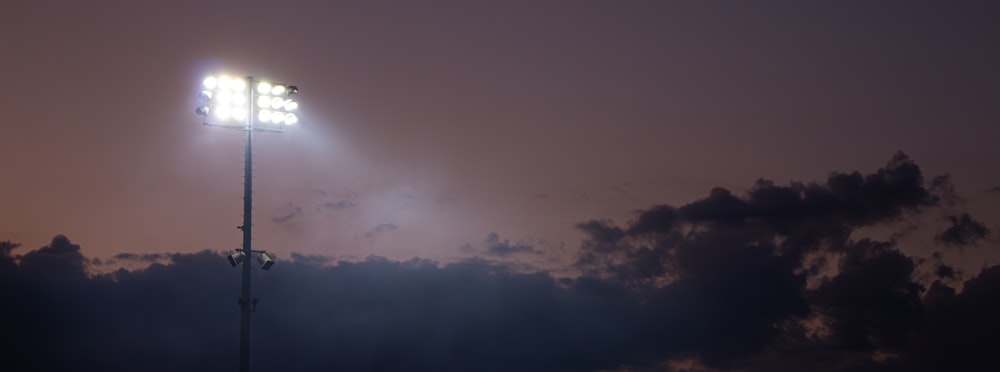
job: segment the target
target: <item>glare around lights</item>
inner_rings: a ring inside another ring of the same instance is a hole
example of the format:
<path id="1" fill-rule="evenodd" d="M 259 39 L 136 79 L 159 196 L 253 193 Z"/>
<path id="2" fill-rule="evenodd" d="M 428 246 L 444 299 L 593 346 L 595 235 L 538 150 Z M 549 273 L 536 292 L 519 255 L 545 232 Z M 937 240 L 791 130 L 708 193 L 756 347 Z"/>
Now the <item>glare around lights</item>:
<path id="1" fill-rule="evenodd" d="M 268 96 L 258 96 L 257 101 L 257 106 L 261 108 L 266 108 L 270 106 L 270 97 Z"/>
<path id="2" fill-rule="evenodd" d="M 250 78 L 239 78 L 232 75 L 215 75 L 206 77 L 197 93 L 201 103 L 195 110 L 197 114 L 205 117 L 205 124 L 241 128 L 245 125 L 251 125 L 250 130 L 281 130 L 275 127 L 294 124 L 300 119 L 290 112 L 298 109 L 299 104 L 289 97 L 299 90 L 296 86 L 254 80 Z M 252 126 L 257 123 L 261 124 L 260 129 Z"/>
<path id="3" fill-rule="evenodd" d="M 246 96 L 242 94 L 236 94 L 232 95 L 231 101 L 236 105 L 243 106 L 246 102 Z"/>
<path id="4" fill-rule="evenodd" d="M 260 82 L 257 86 L 257 92 L 261 94 L 269 94 L 272 88 L 271 84 L 270 84 L 266 82 Z"/>
<path id="5" fill-rule="evenodd" d="M 271 121 L 272 113 L 270 110 L 263 109 L 265 110 L 260 110 L 258 113 L 257 119 L 261 122 L 262 122 L 266 123 Z"/>
<path id="6" fill-rule="evenodd" d="M 238 92 L 244 91 L 246 88 L 246 82 L 240 79 L 234 79 L 232 82 L 232 89 Z"/>
<path id="7" fill-rule="evenodd" d="M 232 100 L 232 93 L 231 93 L 227 91 L 220 91 L 216 97 L 216 101 L 218 104 L 225 105 L 229 104 Z"/>
<path id="8" fill-rule="evenodd" d="M 231 109 L 229 106 L 221 105 L 223 106 L 218 106 L 214 111 L 217 118 L 221 120 L 225 120 L 230 118 L 231 113 Z"/>
<path id="9" fill-rule="evenodd" d="M 227 76 L 222 76 L 218 78 L 218 86 L 220 89 L 227 90 L 231 89 L 232 85 L 233 82 L 231 78 Z"/>

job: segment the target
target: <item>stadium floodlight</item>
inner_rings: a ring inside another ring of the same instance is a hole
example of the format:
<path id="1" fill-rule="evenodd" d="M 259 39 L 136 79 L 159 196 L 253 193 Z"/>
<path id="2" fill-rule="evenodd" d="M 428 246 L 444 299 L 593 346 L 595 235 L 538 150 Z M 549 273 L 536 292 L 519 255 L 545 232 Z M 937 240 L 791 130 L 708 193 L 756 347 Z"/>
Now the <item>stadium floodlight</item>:
<path id="1" fill-rule="evenodd" d="M 234 268 L 242 263 L 241 296 L 238 301 L 241 307 L 240 371 L 249 371 L 249 342 L 250 314 L 256 306 L 256 299 L 251 297 L 250 284 L 251 273 L 247 258 L 256 253 L 262 270 L 269 270 L 276 262 L 263 251 L 255 251 L 251 249 L 252 211 L 252 155 L 253 133 L 258 131 L 275 132 L 282 132 L 285 127 L 298 122 L 298 117 L 291 112 L 297 110 L 299 104 L 288 97 L 299 92 L 298 86 L 256 80 L 249 76 L 244 79 L 234 78 L 228 75 L 207 76 L 202 82 L 198 95 L 201 104 L 194 110 L 196 114 L 203 117 L 203 124 L 207 126 L 216 126 L 244 131 L 246 136 L 245 145 L 244 176 L 244 200 L 243 223 L 239 228 L 243 233 L 243 247 L 226 258 Z"/>
<path id="2" fill-rule="evenodd" d="M 299 93 L 298 86 L 256 80 L 251 77 L 240 79 L 226 75 L 208 76 L 203 81 L 198 97 L 202 104 L 195 108 L 196 114 L 204 118 L 203 125 L 218 126 L 246 130 L 280 132 L 287 126 L 298 122 L 298 116 L 289 114 L 298 109 L 299 104 L 288 96 Z"/>
<path id="3" fill-rule="evenodd" d="M 227 256 L 228 260 L 233 267 L 235 267 L 241 263 L 242 263 L 246 256 L 244 252 L 241 250 L 237 250 L 236 252 Z"/>
<path id="4" fill-rule="evenodd" d="M 266 252 L 260 252 L 258 255 L 258 260 L 263 270 L 268 270 L 274 265 L 275 261 L 270 258 L 267 254 Z"/>

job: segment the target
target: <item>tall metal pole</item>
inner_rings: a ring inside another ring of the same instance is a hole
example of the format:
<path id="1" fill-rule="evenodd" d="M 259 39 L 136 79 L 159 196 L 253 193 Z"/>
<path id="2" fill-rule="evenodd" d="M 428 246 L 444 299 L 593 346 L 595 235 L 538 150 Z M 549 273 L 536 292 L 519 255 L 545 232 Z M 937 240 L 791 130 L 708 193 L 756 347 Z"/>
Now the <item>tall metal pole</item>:
<path id="1" fill-rule="evenodd" d="M 252 233 L 252 183 L 253 179 L 252 172 L 252 155 L 254 112 L 254 97 L 253 77 L 247 76 L 248 96 L 248 112 L 245 130 L 246 134 L 244 170 L 244 194 L 243 198 L 244 204 L 242 232 L 243 232 L 243 251 L 245 255 L 242 264 L 242 272 L 241 297 L 239 303 L 241 307 L 240 372 L 249 372 L 250 336 L 251 294 L 251 272 L 252 250 L 251 245 Z"/>

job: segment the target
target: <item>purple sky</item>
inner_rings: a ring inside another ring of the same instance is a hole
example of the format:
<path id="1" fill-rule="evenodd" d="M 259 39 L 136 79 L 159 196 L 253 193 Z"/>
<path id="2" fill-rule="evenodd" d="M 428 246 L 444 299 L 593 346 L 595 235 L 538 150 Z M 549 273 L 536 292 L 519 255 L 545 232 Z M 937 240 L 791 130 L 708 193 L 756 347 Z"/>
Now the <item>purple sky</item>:
<path id="1" fill-rule="evenodd" d="M 193 110 L 197 85 L 206 74 L 225 72 L 299 84 L 303 115 L 301 125 L 285 134 L 257 136 L 256 155 L 255 241 L 285 258 L 290 252 L 361 257 L 374 254 L 397 258 L 419 256 L 447 260 L 462 255 L 461 244 L 479 245 L 493 231 L 503 239 L 530 241 L 552 251 L 577 247 L 582 236 L 572 226 L 585 219 L 604 218 L 624 222 L 654 203 L 681 204 L 704 196 L 715 185 L 742 192 L 759 177 L 783 182 L 823 180 L 829 171 L 875 170 L 897 150 L 906 151 L 930 176 L 948 172 L 980 217 L 996 227 L 996 200 L 985 193 L 1000 182 L 991 160 L 1000 159 L 997 88 L 1000 84 L 997 7 L 987 3 L 931 4 L 687 2 L 350 2 L 176 1 L 168 3 L 15 1 L 4 6 L 2 18 L 5 135 L 0 136 L 0 167 L 5 173 L 0 236 L 38 248 L 59 232 L 81 243 L 88 255 L 101 257 L 120 252 L 184 252 L 239 246 L 242 135 L 201 125 Z M 300 211 L 283 223 L 271 221 Z"/>
<path id="2" fill-rule="evenodd" d="M 977 362 L 988 353 L 953 340 L 996 340 L 1000 271 L 996 232 L 1000 227 L 1000 7 L 996 1 L 392 1 L 11 1 L 0 5 L 0 112 L 4 129 L 0 137 L 0 240 L 23 244 L 0 246 L 0 296 L 24 300 L 0 333 L 24 336 L 26 350 L 46 350 L 52 341 L 87 334 L 93 329 L 61 328 L 27 315 L 64 309 L 30 301 L 50 295 L 55 304 L 89 294 L 132 318 L 111 317 L 99 307 L 80 310 L 82 327 L 99 327 L 101 315 L 113 318 L 106 337 L 117 343 L 149 323 L 174 336 L 202 361 L 218 359 L 204 353 L 236 324 L 219 325 L 203 316 L 233 317 L 230 295 L 237 279 L 235 271 L 216 271 L 217 253 L 241 245 L 243 138 L 240 132 L 205 126 L 194 112 L 201 80 L 218 72 L 299 85 L 300 123 L 286 133 L 255 136 L 254 248 L 271 251 L 288 271 L 274 270 L 259 290 L 274 301 L 262 324 L 286 324 L 299 342 L 275 345 L 257 339 L 255 347 L 298 353 L 303 366 L 337 365 L 349 370 L 502 370 L 602 370 L 700 363 L 709 370 L 842 370 L 855 365 L 948 367 L 956 360 Z M 97 353 L 94 369 L 146 370 L 157 340 L 136 344 L 138 364 Z M 86 274 L 155 261 L 168 264 L 105 276 Z M 154 289 L 184 294 L 167 307 Z M 774 358 L 800 346 L 809 358 Z M 287 361 L 258 356 L 256 362 L 276 368 Z M 286 329 L 264 327 L 260 333 L 284 338 Z M 70 286 L 29 286 L 49 280 L 67 280 Z M 161 319 L 178 319 L 194 331 L 179 330 Z M 535 353 L 568 338 L 554 354 Z M 359 348 L 329 352 L 329 343 Z M 161 368 L 187 368 L 179 358 Z M 298 292 L 295 283 L 317 284 Z M 505 342 L 497 334 L 530 343 Z M 473 344 L 475 353 L 455 352 Z"/>

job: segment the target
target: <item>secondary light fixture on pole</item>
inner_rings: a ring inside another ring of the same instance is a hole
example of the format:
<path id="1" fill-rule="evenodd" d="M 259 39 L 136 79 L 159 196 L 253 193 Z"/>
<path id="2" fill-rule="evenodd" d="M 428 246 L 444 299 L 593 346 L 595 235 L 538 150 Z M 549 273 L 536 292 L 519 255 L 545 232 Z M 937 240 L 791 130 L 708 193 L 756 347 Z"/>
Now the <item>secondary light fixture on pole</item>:
<path id="1" fill-rule="evenodd" d="M 299 92 L 295 85 L 280 84 L 257 80 L 250 76 L 242 79 L 223 75 L 206 77 L 199 95 L 202 103 L 194 112 L 203 117 L 203 125 L 240 130 L 245 132 L 244 187 L 244 200 L 243 223 L 239 228 L 243 232 L 242 248 L 227 257 L 233 267 L 242 264 L 241 296 L 238 300 L 241 310 L 240 372 L 249 372 L 249 346 L 250 312 L 255 310 L 257 299 L 251 297 L 251 288 L 250 283 L 251 273 L 247 258 L 256 254 L 262 269 L 267 270 L 273 266 L 274 262 L 266 252 L 251 250 L 252 228 L 252 154 L 253 132 L 257 131 L 272 132 L 282 132 L 284 128 L 299 122 L 295 112 L 299 104 L 289 97 Z"/>

